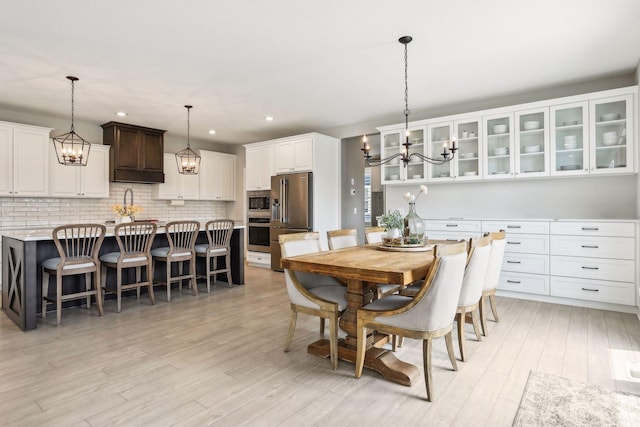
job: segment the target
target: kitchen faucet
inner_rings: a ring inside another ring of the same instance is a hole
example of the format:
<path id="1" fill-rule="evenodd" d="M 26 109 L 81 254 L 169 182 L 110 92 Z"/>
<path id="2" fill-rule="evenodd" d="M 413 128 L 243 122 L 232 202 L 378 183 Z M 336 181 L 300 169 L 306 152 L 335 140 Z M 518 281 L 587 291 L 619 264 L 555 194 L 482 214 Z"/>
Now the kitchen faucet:
<path id="1" fill-rule="evenodd" d="M 123 202 L 123 206 L 125 209 L 126 212 L 127 202 L 127 194 L 130 193 L 130 198 L 131 206 L 135 205 L 134 204 L 133 194 L 133 190 L 131 188 L 127 188 L 124 193 Z"/>

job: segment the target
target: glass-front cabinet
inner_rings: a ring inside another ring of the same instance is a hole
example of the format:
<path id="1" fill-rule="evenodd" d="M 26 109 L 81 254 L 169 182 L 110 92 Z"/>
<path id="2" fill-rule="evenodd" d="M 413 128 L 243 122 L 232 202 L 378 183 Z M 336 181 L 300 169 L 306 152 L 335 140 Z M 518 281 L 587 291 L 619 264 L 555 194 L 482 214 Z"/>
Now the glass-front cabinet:
<path id="1" fill-rule="evenodd" d="M 453 122 L 444 122 L 446 123 L 433 124 L 427 126 L 427 155 L 432 159 L 442 158 L 445 148 L 451 148 L 451 138 L 453 134 Z M 429 164 L 428 168 L 430 181 L 447 181 L 455 177 L 454 161 L 450 161 L 441 165 L 433 164 Z"/>
<path id="2" fill-rule="evenodd" d="M 408 181 L 421 181 L 425 179 L 425 164 L 420 158 L 413 158 L 405 168 L 401 159 L 397 158 L 381 166 L 382 170 L 381 175 L 382 183 L 394 183 Z M 381 134 L 381 158 L 386 158 L 395 154 L 400 154 L 404 149 L 405 129 L 386 132 Z M 424 154 L 425 149 L 424 138 L 425 131 L 424 127 L 409 128 L 409 140 L 412 144 L 409 148 L 409 153 L 415 153 Z"/>
<path id="3" fill-rule="evenodd" d="M 588 173 L 589 167 L 588 109 L 588 101 L 552 106 L 550 108 L 550 142 L 551 150 L 550 173 L 557 176 L 583 174 Z"/>
<path id="4" fill-rule="evenodd" d="M 513 155 L 515 162 L 514 166 L 515 176 L 518 178 L 524 178 L 542 176 L 548 175 L 549 143 L 548 130 L 549 126 L 548 113 L 548 107 L 522 111 L 515 112 L 515 149 Z"/>
<path id="5" fill-rule="evenodd" d="M 461 120 L 454 122 L 454 134 L 457 138 L 458 150 L 453 162 L 455 167 L 455 177 L 460 180 L 476 180 L 482 178 L 482 166 L 481 155 L 483 151 L 482 140 L 482 122 L 481 118 L 473 119 Z"/>
<path id="6" fill-rule="evenodd" d="M 613 172 L 633 172 L 633 144 L 627 142 L 633 140 L 634 131 L 633 124 L 632 95 L 626 95 L 613 97 L 590 101 L 590 133 L 591 137 L 590 156 L 590 173 L 602 173 L 609 174 Z"/>
<path id="7" fill-rule="evenodd" d="M 514 143 L 513 130 L 513 113 L 505 113 L 503 114 L 491 115 L 483 117 L 484 133 L 484 141 L 485 141 L 483 158 L 484 162 L 484 179 L 501 179 L 513 177 L 514 171 L 514 164 L 512 155 Z"/>

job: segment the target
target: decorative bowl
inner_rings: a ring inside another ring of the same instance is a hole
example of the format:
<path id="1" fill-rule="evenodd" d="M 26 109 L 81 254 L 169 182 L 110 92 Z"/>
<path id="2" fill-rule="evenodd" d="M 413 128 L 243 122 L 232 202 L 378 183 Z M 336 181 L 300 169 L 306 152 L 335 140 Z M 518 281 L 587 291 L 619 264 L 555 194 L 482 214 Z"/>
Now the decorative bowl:
<path id="1" fill-rule="evenodd" d="M 534 130 L 539 128 L 540 126 L 540 122 L 538 121 L 525 121 L 523 124 L 523 129 L 526 130 Z"/>
<path id="2" fill-rule="evenodd" d="M 568 143 L 576 143 L 577 141 L 577 135 L 565 135 L 563 140 L 565 144 Z"/>
<path id="3" fill-rule="evenodd" d="M 494 125 L 493 128 L 493 133 L 496 134 L 502 134 L 507 132 L 507 125 L 501 124 L 497 125 Z"/>

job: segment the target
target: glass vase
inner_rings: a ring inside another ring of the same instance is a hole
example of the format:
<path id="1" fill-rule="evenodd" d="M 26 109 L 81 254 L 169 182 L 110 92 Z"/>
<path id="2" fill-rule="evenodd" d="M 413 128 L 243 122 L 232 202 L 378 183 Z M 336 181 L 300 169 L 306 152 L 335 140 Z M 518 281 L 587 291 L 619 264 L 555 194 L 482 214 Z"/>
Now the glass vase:
<path id="1" fill-rule="evenodd" d="M 406 243 L 415 244 L 422 243 L 424 236 L 424 224 L 421 218 L 417 214 L 415 208 L 415 203 L 409 203 L 409 212 L 404 219 L 404 235 Z"/>

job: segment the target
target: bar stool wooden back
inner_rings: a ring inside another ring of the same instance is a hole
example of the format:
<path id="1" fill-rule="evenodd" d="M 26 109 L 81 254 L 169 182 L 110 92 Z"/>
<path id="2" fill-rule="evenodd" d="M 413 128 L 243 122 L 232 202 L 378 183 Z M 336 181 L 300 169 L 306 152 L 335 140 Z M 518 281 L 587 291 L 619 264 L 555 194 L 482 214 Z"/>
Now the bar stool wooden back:
<path id="1" fill-rule="evenodd" d="M 195 296 L 198 293 L 196 281 L 195 264 L 195 244 L 199 229 L 201 224 L 197 221 L 186 220 L 184 221 L 175 221 L 166 223 L 166 235 L 169 246 L 152 249 L 153 268 L 155 272 L 157 262 L 162 262 L 166 263 L 166 277 L 165 281 L 158 281 L 153 284 L 166 284 L 167 290 L 167 300 L 171 301 L 171 282 L 178 282 L 180 292 L 182 289 L 182 281 L 189 280 Z M 178 276 L 171 276 L 173 263 L 177 263 L 178 269 Z M 189 262 L 188 272 L 183 271 L 185 262 Z"/>
<path id="2" fill-rule="evenodd" d="M 213 275 L 213 283 L 216 283 L 217 274 L 222 273 L 226 273 L 227 282 L 229 287 L 233 287 L 230 264 L 230 245 L 234 224 L 233 220 L 225 219 L 208 221 L 205 225 L 205 230 L 208 240 L 208 244 L 195 245 L 196 256 L 206 259 L 206 274 L 198 276 L 198 278 L 206 278 L 207 286 L 207 292 L 210 293 L 211 283 L 211 278 Z M 218 269 L 218 257 L 225 257 L 225 267 Z"/>
<path id="3" fill-rule="evenodd" d="M 157 224 L 149 222 L 135 222 L 115 225 L 114 234 L 120 251 L 107 253 L 101 256 L 102 276 L 101 282 L 105 293 L 110 292 L 116 294 L 117 302 L 117 312 L 121 311 L 122 292 L 131 289 L 136 289 L 139 300 L 141 287 L 146 286 L 151 303 L 155 305 L 155 299 L 153 291 L 153 272 L 151 248 L 157 229 Z M 123 284 L 123 270 L 135 267 L 135 282 Z M 108 268 L 116 269 L 116 279 L 115 290 L 106 283 Z M 146 280 L 142 281 L 142 267 L 145 267 Z"/>
<path id="4" fill-rule="evenodd" d="M 60 257 L 51 258 L 42 262 L 42 318 L 46 318 L 46 309 L 49 302 L 54 303 L 56 308 L 57 326 L 61 324 L 61 316 L 62 302 L 65 301 L 86 298 L 87 309 L 91 307 L 91 297 L 95 296 L 97 307 L 100 315 L 103 315 L 102 296 L 98 279 L 98 274 L 100 270 L 99 251 L 105 236 L 106 230 L 105 225 L 85 223 L 86 224 L 73 224 L 56 227 L 53 231 L 53 239 Z M 63 294 L 63 276 L 84 274 L 85 280 L 85 290 Z M 49 295 L 49 283 L 50 275 L 56 275 L 56 292 L 55 297 Z"/>

